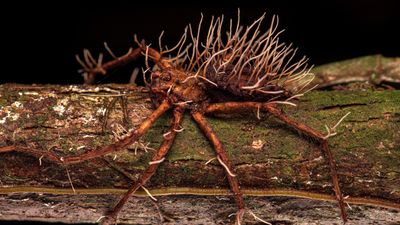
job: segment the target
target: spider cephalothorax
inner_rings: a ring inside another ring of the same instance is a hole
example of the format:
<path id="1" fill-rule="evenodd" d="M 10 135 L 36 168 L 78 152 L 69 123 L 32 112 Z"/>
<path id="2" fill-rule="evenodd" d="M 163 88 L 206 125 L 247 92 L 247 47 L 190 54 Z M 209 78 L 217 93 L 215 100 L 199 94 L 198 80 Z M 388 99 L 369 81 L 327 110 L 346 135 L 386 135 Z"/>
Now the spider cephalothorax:
<path id="1" fill-rule="evenodd" d="M 119 212 L 131 194 L 144 185 L 156 171 L 157 167 L 163 161 L 179 130 L 184 111 L 189 111 L 192 117 L 215 150 L 219 162 L 224 168 L 238 208 L 236 220 L 240 224 L 245 207 L 237 177 L 220 140 L 206 120 L 205 115 L 212 115 L 218 113 L 229 113 L 241 110 L 261 110 L 271 114 L 289 126 L 314 139 L 319 144 L 329 166 L 336 198 L 339 204 L 343 221 L 347 220 L 343 198 L 340 190 L 335 162 L 326 140 L 333 133 L 326 135 L 292 119 L 277 107 L 278 103 L 296 105 L 289 100 L 303 95 L 306 91 L 312 89 L 307 87 L 313 78 L 305 57 L 295 61 L 295 50 L 279 41 L 279 35 L 282 31 L 277 32 L 278 18 L 273 16 L 270 28 L 263 32 L 262 25 L 265 14 L 244 29 L 238 18 L 236 25 L 230 20 L 226 35 L 223 31 L 224 17 L 212 18 L 210 24 L 206 30 L 206 40 L 199 40 L 203 16 L 196 33 L 189 24 L 177 45 L 171 49 L 163 50 L 160 37 L 159 52 L 143 42 L 135 39 L 139 47 L 118 58 L 110 51 L 115 60 L 102 64 L 102 53 L 96 61 L 86 49 L 84 53 L 84 62 L 77 57 L 78 61 L 83 67 L 81 71 L 85 78 L 86 83 L 93 82 L 95 74 L 104 74 L 109 70 L 127 63 L 141 55 L 145 55 L 147 70 L 151 70 L 150 76 L 145 76 L 145 82 L 150 91 L 156 109 L 151 115 L 132 131 L 116 142 L 111 145 L 88 151 L 80 155 L 65 157 L 59 157 L 51 152 L 15 147 L 6 150 L 24 151 L 41 156 L 57 163 L 68 164 L 80 162 L 102 156 L 106 154 L 122 150 L 143 136 L 153 123 L 169 109 L 173 109 L 173 120 L 169 130 L 158 150 L 154 155 L 148 167 L 134 184 L 102 222 L 104 224 L 110 224 L 115 222 Z M 154 62 L 155 66 L 150 69 L 148 61 Z M 175 51 L 173 56 L 167 55 Z"/>

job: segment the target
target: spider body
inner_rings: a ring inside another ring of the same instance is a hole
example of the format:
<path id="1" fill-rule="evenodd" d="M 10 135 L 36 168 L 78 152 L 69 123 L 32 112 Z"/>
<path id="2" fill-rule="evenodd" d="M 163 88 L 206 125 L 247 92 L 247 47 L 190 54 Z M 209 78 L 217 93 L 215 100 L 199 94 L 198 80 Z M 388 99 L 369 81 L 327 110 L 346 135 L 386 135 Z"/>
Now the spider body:
<path id="1" fill-rule="evenodd" d="M 168 98 L 174 103 L 182 102 L 191 103 L 199 103 L 207 100 L 206 88 L 203 82 L 194 79 L 184 83 L 182 82 L 187 76 L 186 72 L 175 68 L 167 68 L 167 69 L 155 71 L 150 75 L 151 79 L 149 86 L 154 99 L 159 103 Z"/>
<path id="2" fill-rule="evenodd" d="M 185 82 L 181 82 L 187 78 L 195 74 L 188 74 L 187 71 L 177 68 L 169 68 L 153 71 L 150 76 L 150 80 L 148 86 L 153 96 L 153 100 L 158 103 L 157 105 L 167 98 L 169 98 L 173 103 L 177 103 L 181 102 L 197 104 L 204 104 L 227 101 L 250 101 L 265 102 L 273 100 L 282 100 L 290 97 L 294 94 L 280 86 L 272 85 L 264 87 L 264 90 L 271 93 L 257 92 L 257 91 L 242 89 L 241 88 L 248 78 L 248 71 L 244 70 L 240 82 L 236 82 L 236 80 L 228 80 L 230 79 L 233 66 L 229 65 L 222 75 L 217 75 L 213 69 L 209 68 L 206 73 L 206 78 L 217 85 L 217 86 L 212 85 L 204 81 L 196 79 L 190 79 Z"/>
<path id="3" fill-rule="evenodd" d="M 221 37 L 224 17 L 213 18 L 208 28 L 207 37 L 204 42 L 199 41 L 202 18 L 196 35 L 189 24 L 189 35 L 186 29 L 184 34 L 176 46 L 164 52 L 159 39 L 159 51 L 149 47 L 144 41 L 140 42 L 135 38 L 139 47 L 118 58 L 110 52 L 115 59 L 106 63 L 102 63 L 102 54 L 96 62 L 87 50 L 84 51 L 84 61 L 77 57 L 78 62 L 83 66 L 82 72 L 87 83 L 93 82 L 95 74 L 104 74 L 109 70 L 126 64 L 142 55 L 146 56 L 146 65 L 150 71 L 148 59 L 155 63 L 155 68 L 145 80 L 146 85 L 149 89 L 155 106 L 154 112 L 131 132 L 122 139 L 110 145 L 88 151 L 76 156 L 60 157 L 51 152 L 13 146 L 5 150 L 25 151 L 60 164 L 72 164 L 95 158 L 124 149 L 144 135 L 154 122 L 169 109 L 173 109 L 173 118 L 168 132 L 164 135 L 164 139 L 147 168 L 101 223 L 106 224 L 114 224 L 121 209 L 131 195 L 145 184 L 157 170 L 158 166 L 164 159 L 179 131 L 184 112 L 189 111 L 193 119 L 210 143 L 215 151 L 216 157 L 225 170 L 227 179 L 238 209 L 236 216 L 236 221 L 239 225 L 245 210 L 245 206 L 240 189 L 238 178 L 220 140 L 208 122 L 205 116 L 220 113 L 229 113 L 241 110 L 262 110 L 274 116 L 285 124 L 312 138 L 318 143 L 329 166 L 336 198 L 337 198 L 343 221 L 347 220 L 343 197 L 341 193 L 335 162 L 326 140 L 330 134 L 326 135 L 291 118 L 278 108 L 278 103 L 296 105 L 289 100 L 302 95 L 313 77 L 304 57 L 298 61 L 292 61 L 296 52 L 291 46 L 279 42 L 277 28 L 278 18 L 273 16 L 270 27 L 266 32 L 259 31 L 265 14 L 245 29 L 240 24 L 239 18 L 235 28 L 230 19 L 229 28 L 225 37 Z M 177 51 L 175 56 L 165 56 L 172 51 Z M 185 43 L 188 36 L 191 37 L 190 44 Z"/>

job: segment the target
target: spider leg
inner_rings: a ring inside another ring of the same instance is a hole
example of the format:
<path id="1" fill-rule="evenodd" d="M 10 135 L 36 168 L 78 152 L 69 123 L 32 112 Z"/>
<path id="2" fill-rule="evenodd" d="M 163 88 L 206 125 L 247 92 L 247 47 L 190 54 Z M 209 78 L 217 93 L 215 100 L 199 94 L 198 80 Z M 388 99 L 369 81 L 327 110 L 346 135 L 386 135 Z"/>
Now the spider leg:
<path id="1" fill-rule="evenodd" d="M 141 54 L 142 49 L 140 48 L 136 48 L 125 55 L 120 57 L 116 58 L 115 59 L 103 64 L 97 65 L 95 67 L 91 66 L 87 66 L 88 62 L 84 63 L 77 57 L 78 62 L 84 67 L 83 72 L 87 75 L 85 78 L 84 83 L 87 84 L 93 84 L 95 80 L 95 76 L 98 74 L 106 74 L 107 71 L 127 64 L 132 61 L 136 60 Z"/>
<path id="2" fill-rule="evenodd" d="M 324 156 L 329 165 L 332 182 L 334 187 L 335 195 L 339 205 L 341 212 L 341 216 L 344 223 L 346 223 L 347 219 L 347 214 L 346 212 L 343 198 L 339 184 L 337 172 L 337 167 L 334 159 L 332 153 L 329 148 L 328 143 L 324 135 L 320 132 L 306 125 L 296 121 L 288 116 L 283 112 L 279 109 L 275 103 L 246 102 L 228 102 L 226 103 L 219 103 L 211 104 L 206 108 L 205 113 L 219 113 L 236 112 L 241 110 L 256 109 L 261 109 L 266 111 L 270 113 L 277 118 L 286 124 L 294 128 L 318 141 L 321 147 Z"/>
<path id="3" fill-rule="evenodd" d="M 77 56 L 78 62 L 83 66 L 82 73 L 86 74 L 84 82 L 86 84 L 93 84 L 95 80 L 95 76 L 98 74 L 102 74 L 104 75 L 110 70 L 119 67 L 123 66 L 135 60 L 144 53 L 146 58 L 150 58 L 158 65 L 162 68 L 168 68 L 173 66 L 167 61 L 163 59 L 161 54 L 156 50 L 147 46 L 143 42 L 139 47 L 135 49 L 120 57 L 115 58 L 115 59 L 103 64 L 99 63 L 95 63 L 95 66 L 93 66 L 93 63 L 88 61 L 84 62 Z"/>
<path id="4" fill-rule="evenodd" d="M 154 112 L 148 117 L 133 131 L 126 137 L 117 142 L 101 148 L 89 150 L 81 154 L 73 156 L 60 157 L 50 151 L 44 151 L 39 149 L 35 149 L 28 147 L 14 145 L 8 146 L 0 147 L 0 153 L 14 151 L 26 153 L 42 158 L 55 162 L 59 164 L 73 164 L 77 163 L 102 156 L 112 152 L 116 152 L 122 150 L 126 147 L 134 142 L 144 135 L 154 122 L 170 108 L 171 106 L 168 100 L 164 100 Z"/>
<path id="5" fill-rule="evenodd" d="M 336 163 L 333 157 L 333 155 L 329 148 L 328 143 L 324 135 L 320 132 L 304 124 L 298 122 L 288 116 L 283 112 L 273 103 L 266 103 L 263 108 L 264 109 L 288 125 L 298 130 L 315 139 L 320 143 L 323 154 L 328 162 L 329 164 L 332 182 L 334 187 L 335 194 L 340 208 L 343 222 L 346 223 L 347 219 L 347 214 L 345 208 L 343 197 L 339 184 L 337 172 L 337 168 Z"/>
<path id="6" fill-rule="evenodd" d="M 171 147 L 175 139 L 176 135 L 176 130 L 178 130 L 183 116 L 184 109 L 180 107 L 174 108 L 174 119 L 170 127 L 168 135 L 164 137 L 164 139 L 162 143 L 157 151 L 153 156 L 151 160 L 147 169 L 143 172 L 139 178 L 130 188 L 119 201 L 113 209 L 109 212 L 105 218 L 101 223 L 102 225 L 115 224 L 118 214 L 131 195 L 135 192 L 141 187 L 153 176 L 156 171 L 158 167 Z"/>
<path id="7" fill-rule="evenodd" d="M 236 215 L 236 219 L 239 225 L 242 218 L 244 211 L 244 203 L 238 180 L 236 176 L 233 172 L 231 164 L 223 147 L 221 142 L 212 128 L 206 120 L 206 118 L 199 112 L 192 112 L 192 116 L 204 134 L 208 139 L 214 148 L 215 152 L 217 153 L 217 157 L 221 165 L 223 165 L 225 169 L 230 187 L 234 195 L 235 200 L 238 207 L 238 211 Z"/>

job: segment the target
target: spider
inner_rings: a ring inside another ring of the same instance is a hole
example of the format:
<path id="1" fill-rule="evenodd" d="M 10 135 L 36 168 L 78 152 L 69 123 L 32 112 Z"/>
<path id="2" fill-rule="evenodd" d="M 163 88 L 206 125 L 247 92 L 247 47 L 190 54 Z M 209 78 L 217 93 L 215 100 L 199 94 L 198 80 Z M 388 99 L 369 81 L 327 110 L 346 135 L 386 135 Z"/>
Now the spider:
<path id="1" fill-rule="evenodd" d="M 184 113 L 188 111 L 215 151 L 217 159 L 224 169 L 237 206 L 236 221 L 239 225 L 246 210 L 237 176 L 218 136 L 207 121 L 205 116 L 223 113 L 232 113 L 249 110 L 266 111 L 289 126 L 314 139 L 318 144 L 328 164 L 336 198 L 338 202 L 343 222 L 348 221 L 337 173 L 336 164 L 328 145 L 327 138 L 335 134 L 333 129 L 328 128 L 328 136 L 289 117 L 277 106 L 281 104 L 295 105 L 290 100 L 301 96 L 312 88 L 307 87 L 314 77 L 307 63 L 308 59 L 304 57 L 297 61 L 294 60 L 296 52 L 292 46 L 279 42 L 278 17 L 274 15 L 267 31 L 262 31 L 261 27 L 266 13 L 245 28 L 240 24 L 240 10 L 238 10 L 238 18 L 235 25 L 231 18 L 228 25 L 224 24 L 224 16 L 213 18 L 206 30 L 206 39 L 201 42 L 200 37 L 202 32 L 203 14 L 196 32 L 189 24 L 178 43 L 172 48 L 163 50 L 161 43 L 161 34 L 159 40 L 159 51 L 146 44 L 144 40 L 140 41 L 134 36 L 138 47 L 117 58 L 106 45 L 106 49 L 115 58 L 105 64 L 101 53 L 96 61 L 88 50 L 84 50 L 84 61 L 77 56 L 77 60 L 84 67 L 80 71 L 83 75 L 86 83 L 93 83 L 95 76 L 124 65 L 144 55 L 147 69 L 143 73 L 145 84 L 150 91 L 155 110 L 137 127 L 115 143 L 74 156 L 60 157 L 51 152 L 38 152 L 32 149 L 11 147 L 1 151 L 10 150 L 22 151 L 41 156 L 56 163 L 71 164 L 84 161 L 122 150 L 136 141 L 146 133 L 159 117 L 169 110 L 173 110 L 173 118 L 168 131 L 164 136 L 163 141 L 149 163 L 148 167 L 132 185 L 110 212 L 107 213 L 100 224 L 112 224 L 116 222 L 118 214 L 131 195 L 146 184 L 162 162 L 171 147 L 178 132 Z M 154 62 L 154 67 L 150 70 L 149 61 Z M 226 25 L 227 27 L 226 35 L 223 35 L 223 29 Z M 172 52 L 176 52 L 173 56 L 167 55 Z M 145 74 L 151 70 L 150 75 Z"/>

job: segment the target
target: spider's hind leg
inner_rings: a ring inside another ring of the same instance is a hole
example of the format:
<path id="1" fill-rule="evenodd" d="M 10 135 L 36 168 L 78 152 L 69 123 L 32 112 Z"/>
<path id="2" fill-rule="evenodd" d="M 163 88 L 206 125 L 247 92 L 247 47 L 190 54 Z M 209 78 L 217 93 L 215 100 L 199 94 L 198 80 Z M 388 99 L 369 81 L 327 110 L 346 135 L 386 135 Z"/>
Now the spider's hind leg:
<path id="1" fill-rule="evenodd" d="M 338 177 L 337 172 L 337 167 L 332 153 L 329 148 L 326 136 L 325 136 L 320 132 L 304 124 L 298 122 L 288 116 L 283 112 L 273 103 L 263 104 L 263 109 L 267 111 L 280 120 L 286 124 L 307 135 L 319 142 L 324 157 L 329 165 L 333 186 L 334 186 L 335 196 L 338 202 L 341 212 L 341 216 L 344 223 L 346 223 L 347 219 L 347 213 L 345 207 L 343 196 L 340 189 Z"/>
<path id="2" fill-rule="evenodd" d="M 336 164 L 331 151 L 330 151 L 326 137 L 320 132 L 302 123 L 298 122 L 291 118 L 279 109 L 275 103 L 246 102 L 227 102 L 223 103 L 217 103 L 211 104 L 206 108 L 205 113 L 209 114 L 222 113 L 229 113 L 241 111 L 246 110 L 258 110 L 260 109 L 268 112 L 286 124 L 316 140 L 320 144 L 323 155 L 328 163 L 329 165 L 332 182 L 334 187 L 335 195 L 339 205 L 341 212 L 341 216 L 344 223 L 347 221 L 347 214 L 345 208 L 344 201 L 339 184 Z"/>

